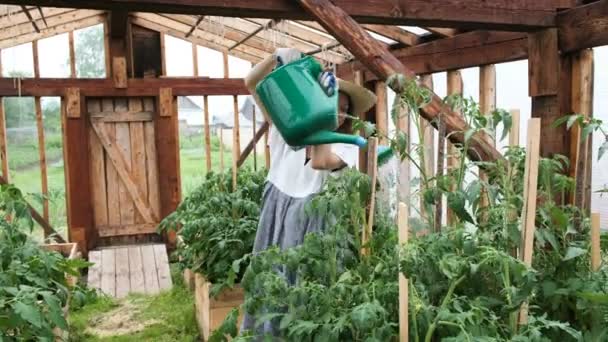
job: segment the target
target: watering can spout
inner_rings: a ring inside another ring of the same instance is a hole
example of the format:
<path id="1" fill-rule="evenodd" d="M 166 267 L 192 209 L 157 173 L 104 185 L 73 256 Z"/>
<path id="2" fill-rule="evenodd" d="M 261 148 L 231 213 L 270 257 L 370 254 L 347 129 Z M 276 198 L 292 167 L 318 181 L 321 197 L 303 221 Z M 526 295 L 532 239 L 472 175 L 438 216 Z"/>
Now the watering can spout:
<path id="1" fill-rule="evenodd" d="M 367 144 L 367 140 L 360 136 L 347 134 L 339 133 L 332 131 L 321 130 L 310 135 L 306 137 L 301 141 L 301 145 L 316 145 L 337 143 L 341 143 L 355 145 L 361 147 L 365 147 Z"/>

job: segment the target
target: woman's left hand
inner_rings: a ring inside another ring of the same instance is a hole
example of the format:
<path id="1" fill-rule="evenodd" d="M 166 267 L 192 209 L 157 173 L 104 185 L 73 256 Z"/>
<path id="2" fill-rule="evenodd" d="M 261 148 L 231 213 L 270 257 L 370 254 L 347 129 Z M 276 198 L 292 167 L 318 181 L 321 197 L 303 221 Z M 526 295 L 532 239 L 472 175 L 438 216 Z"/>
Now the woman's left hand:
<path id="1" fill-rule="evenodd" d="M 327 96 L 331 96 L 335 93 L 337 86 L 337 80 L 334 74 L 330 71 L 325 71 L 321 73 L 320 73 L 318 77 L 318 81 L 324 91 L 327 95 Z"/>

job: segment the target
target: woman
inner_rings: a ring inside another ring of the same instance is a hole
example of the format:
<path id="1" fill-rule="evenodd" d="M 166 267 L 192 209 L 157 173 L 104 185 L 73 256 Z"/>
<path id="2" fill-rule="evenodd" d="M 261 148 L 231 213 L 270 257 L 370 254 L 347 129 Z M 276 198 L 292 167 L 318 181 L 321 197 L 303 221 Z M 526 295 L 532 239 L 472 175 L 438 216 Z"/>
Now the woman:
<path id="1" fill-rule="evenodd" d="M 269 136 L 270 160 L 270 167 L 264 192 L 260 219 L 254 245 L 254 252 L 262 251 L 272 246 L 278 246 L 283 249 L 300 245 L 307 233 L 321 231 L 323 227 L 322 219 L 304 214 L 306 205 L 316 193 L 320 192 L 329 175 L 346 167 L 353 167 L 358 161 L 358 148 L 352 145 L 338 144 L 311 146 L 297 151 L 288 146 L 278 131 L 271 123 Z M 366 89 L 350 82 L 335 79 L 332 73 L 323 73 L 320 83 L 326 92 L 331 93 L 337 83 L 339 94 L 339 131 L 347 131 L 351 120 L 347 120 L 346 115 L 357 116 L 372 107 L 376 100 L 375 95 Z M 255 90 L 256 85 L 278 65 L 289 63 L 302 57 L 298 49 L 277 49 L 273 55 L 256 65 L 245 79 L 246 85 L 263 112 L 266 120 L 270 121 L 265 109 L 257 97 Z M 254 319 L 246 315 L 243 324 L 244 331 L 254 329 Z M 267 324 L 265 331 L 270 332 L 271 327 Z"/>

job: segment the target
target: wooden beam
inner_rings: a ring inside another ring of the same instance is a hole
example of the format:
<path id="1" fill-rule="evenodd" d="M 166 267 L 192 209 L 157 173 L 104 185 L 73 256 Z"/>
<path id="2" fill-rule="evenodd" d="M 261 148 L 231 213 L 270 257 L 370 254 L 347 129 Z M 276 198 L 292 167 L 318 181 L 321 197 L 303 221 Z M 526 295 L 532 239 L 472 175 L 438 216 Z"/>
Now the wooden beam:
<path id="1" fill-rule="evenodd" d="M 426 30 L 438 36 L 443 37 L 451 37 L 457 35 L 459 32 L 459 30 L 447 28 L 428 27 L 424 27 Z"/>
<path id="2" fill-rule="evenodd" d="M 601 0 L 558 13 L 556 19 L 559 30 L 559 45 L 562 52 L 568 52 L 605 45 L 608 45 L 608 35 L 605 28 L 608 27 L 608 0 Z"/>
<path id="3" fill-rule="evenodd" d="M 260 129 L 256 131 L 252 139 L 248 144 L 243 150 L 237 162 L 237 167 L 241 167 L 244 163 L 249 155 L 254 149 L 257 144 L 261 138 L 265 135 L 269 128 L 269 124 L 265 121 L 260 128 Z"/>
<path id="4" fill-rule="evenodd" d="M 528 48 L 527 35 L 520 33 L 489 31 L 472 31 L 449 38 L 440 39 L 410 47 L 395 49 L 391 51 L 401 62 L 417 74 L 427 74 L 477 66 L 482 65 L 500 63 L 524 59 L 528 58 Z M 376 75 L 366 69 L 359 60 L 338 65 L 338 70 L 365 70 L 365 79 L 370 80 L 376 79 Z"/>
<path id="5" fill-rule="evenodd" d="M 46 155 L 45 136 L 42 113 L 41 101 L 40 97 L 35 97 L 35 111 L 37 128 L 38 140 L 39 163 L 40 167 L 41 179 L 41 190 L 43 197 L 42 201 L 43 209 L 43 217 L 45 221 L 49 222 L 49 210 L 48 187 L 47 164 Z"/>
<path id="6" fill-rule="evenodd" d="M 31 15 L 29 11 L 26 7 L 27 6 L 22 5 L 21 8 L 28 18 L 31 24 L 37 33 L 40 33 L 40 29 Z"/>
<path id="7" fill-rule="evenodd" d="M 373 38 L 340 8 L 334 5 L 327 0 L 299 0 L 300 5 L 308 11 L 346 47 L 382 80 L 386 80 L 390 77 L 399 74 L 410 80 L 416 77 L 415 73 L 406 67 L 384 47 Z M 464 143 L 464 132 L 468 130 L 468 125 L 462 116 L 450 110 L 437 95 L 431 92 L 432 96 L 430 103 L 422 109 L 421 114 L 425 119 L 432 122 L 441 114 L 445 115 L 446 132 L 453 143 Z M 468 154 L 471 159 L 476 160 L 492 161 L 500 159 L 501 155 L 495 148 L 488 144 L 484 134 L 476 134 L 470 139 Z M 395 92 L 400 93 L 402 85 L 397 82 L 392 82 L 388 84 Z"/>
<path id="8" fill-rule="evenodd" d="M 77 79 L 55 78 L 26 78 L 22 80 L 19 89 L 15 84 L 13 78 L 0 78 L 0 96 L 63 96 L 67 88 L 79 88 L 82 95 L 94 97 L 150 96 L 158 96 L 159 88 L 173 88 L 173 96 L 214 95 L 248 95 L 249 91 L 245 86 L 243 80 L 238 78 L 223 79 L 200 77 L 189 77 L 185 78 L 175 77 L 168 77 L 164 78 L 132 79 L 127 80 L 128 88 L 124 89 L 115 88 L 112 79 Z"/>
<path id="9" fill-rule="evenodd" d="M 577 2 L 573 0 L 555 2 L 551 0 L 528 1 L 524 0 L 468 0 L 465 5 L 457 1 L 431 0 L 424 1 L 416 0 L 398 3 L 391 1 L 376 1 L 362 2 L 358 0 L 336 0 L 332 2 L 360 23 L 468 28 L 483 26 L 489 28 L 507 30 L 528 30 L 555 25 L 556 8 L 574 6 Z M 240 0 L 110 0 L 103 1 L 90 0 L 4 0 L 7 4 L 34 5 L 53 7 L 89 8 L 109 10 L 120 8 L 134 12 L 178 13 L 217 16 L 309 20 L 313 16 L 300 10 L 295 2 L 287 0 L 262 0 L 258 1 Z"/>
<path id="10" fill-rule="evenodd" d="M 127 88 L 127 71 L 126 58 L 123 56 L 119 57 L 112 57 L 112 77 L 113 83 L 115 88 L 123 88 L 121 89 Z"/>
<path id="11" fill-rule="evenodd" d="M 120 39 L 124 39 L 126 35 L 129 15 L 128 11 L 120 8 L 115 8 L 110 13 L 110 34 L 111 38 L 116 39 L 116 38 Z"/>
<path id="12" fill-rule="evenodd" d="M 204 19 L 205 17 L 204 15 L 200 15 L 195 24 L 192 25 L 191 29 L 187 32 L 185 36 L 186 38 L 190 36 L 199 26 Z"/>
<path id="13" fill-rule="evenodd" d="M 173 115 L 173 107 L 174 97 L 172 92 L 172 88 L 159 88 L 159 115 L 165 117 Z"/>
<path id="14" fill-rule="evenodd" d="M 11 13 L 3 13 L 0 17 L 0 26 L 2 29 L 9 30 L 21 24 L 27 23 L 31 31 L 32 27 L 30 21 L 25 12 L 20 9 L 19 10 Z M 45 17 L 49 17 L 57 15 L 63 13 L 69 12 L 75 10 L 72 8 L 53 8 L 47 7 L 44 9 Z M 33 12 L 29 11 L 30 15 L 36 20 L 44 20 L 39 11 L 37 12 Z M 50 26 L 46 22 L 45 27 Z"/>
<path id="15" fill-rule="evenodd" d="M 327 44 L 319 47 L 313 50 L 307 51 L 304 53 L 311 56 L 313 56 L 324 51 L 330 51 L 335 48 L 341 46 L 341 43 L 336 41 L 335 42 Z"/>
<path id="16" fill-rule="evenodd" d="M 252 32 L 242 39 L 238 41 L 227 49 L 230 51 L 242 44 L 262 31 L 273 27 L 277 25 L 281 20 L 278 20 L 272 19 Z"/>
<path id="17" fill-rule="evenodd" d="M 48 28 L 48 24 L 44 15 L 42 8 L 39 6 L 37 6 L 38 12 L 40 16 L 41 20 L 42 20 L 46 28 L 47 26 Z"/>
<path id="18" fill-rule="evenodd" d="M 375 106 L 375 121 L 377 134 L 379 138 L 379 145 L 386 145 L 388 138 L 388 123 L 389 117 L 388 108 L 387 87 L 386 83 L 378 80 L 375 84 L 375 92 L 377 100 Z"/>
<path id="19" fill-rule="evenodd" d="M 420 41 L 420 37 L 417 35 L 407 31 L 395 26 L 390 26 L 367 24 L 369 25 L 361 25 L 366 29 L 370 31 L 383 36 L 391 39 L 399 43 L 409 46 L 417 45 Z"/>

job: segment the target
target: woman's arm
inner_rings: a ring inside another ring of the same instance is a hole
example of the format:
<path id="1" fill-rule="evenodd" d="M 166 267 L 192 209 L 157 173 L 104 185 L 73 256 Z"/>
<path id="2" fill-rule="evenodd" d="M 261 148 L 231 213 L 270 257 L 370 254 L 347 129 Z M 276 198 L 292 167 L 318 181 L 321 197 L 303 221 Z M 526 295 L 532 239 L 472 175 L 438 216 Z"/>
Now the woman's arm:
<path id="1" fill-rule="evenodd" d="M 332 152 L 331 145 L 327 144 L 322 145 L 315 145 L 311 147 L 311 167 L 316 170 L 330 170 L 328 171 L 338 170 L 343 168 L 347 165 L 339 156 Z"/>
<path id="2" fill-rule="evenodd" d="M 255 65 L 245 78 L 245 84 L 250 93 L 262 111 L 265 119 L 267 122 L 272 123 L 263 104 L 260 100 L 255 90 L 256 87 L 259 82 L 260 81 L 273 70 L 276 64 L 276 56 L 273 54 L 266 58 L 261 62 Z"/>

